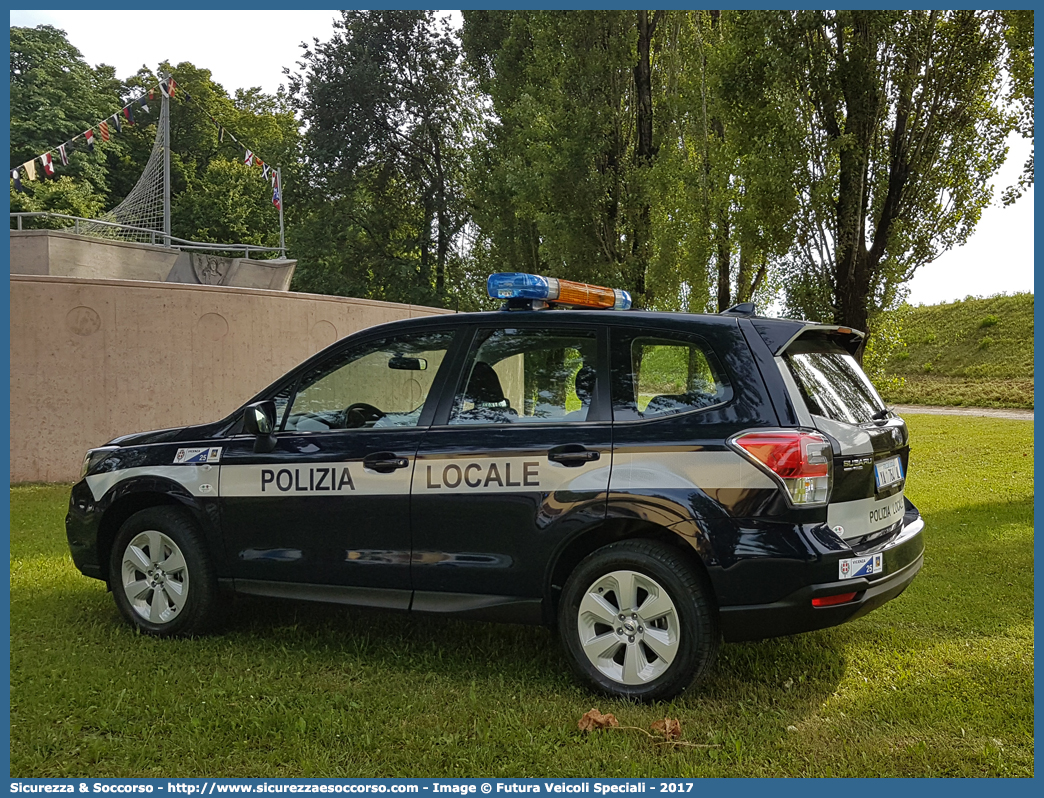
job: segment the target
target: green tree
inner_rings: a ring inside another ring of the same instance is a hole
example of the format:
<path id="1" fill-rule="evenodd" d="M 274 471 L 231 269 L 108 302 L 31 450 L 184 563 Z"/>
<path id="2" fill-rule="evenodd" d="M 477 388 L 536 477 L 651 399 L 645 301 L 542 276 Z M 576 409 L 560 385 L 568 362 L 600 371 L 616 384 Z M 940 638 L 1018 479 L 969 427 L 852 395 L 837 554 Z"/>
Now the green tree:
<path id="1" fill-rule="evenodd" d="M 465 12 L 462 40 L 479 87 L 491 97 L 492 111 L 472 185 L 482 255 L 511 268 L 552 271 L 562 276 L 622 286 L 647 308 L 705 310 L 714 295 L 719 310 L 770 290 L 769 267 L 791 247 L 796 200 L 793 179 L 800 153 L 792 88 L 774 74 L 763 31 L 746 18 L 714 12 L 475 12 Z"/>
<path id="2" fill-rule="evenodd" d="M 830 316 L 836 323 L 867 330 L 878 310 L 894 306 L 901 299 L 901 288 L 918 267 L 968 239 L 991 195 L 989 183 L 1005 157 L 1004 138 L 1014 123 L 1003 102 L 1000 77 L 1005 55 L 1004 25 L 1000 13 L 971 11 L 813 11 L 805 12 L 754 12 L 770 29 L 768 44 L 779 51 L 777 64 L 805 100 L 799 110 L 805 147 L 799 190 L 801 207 L 787 295 L 790 310 L 810 318 Z"/>
<path id="3" fill-rule="evenodd" d="M 295 249 L 301 258 L 295 285 L 305 289 L 414 302 L 450 304 L 462 233 L 470 217 L 463 192 L 467 140 L 473 114 L 460 63 L 459 44 L 446 22 L 425 11 L 344 11 L 330 40 L 306 48 L 301 65 L 304 74 L 291 75 L 290 91 L 295 107 L 307 125 L 304 182 L 300 188 L 308 210 L 295 231 Z"/>
<path id="4" fill-rule="evenodd" d="M 301 132 L 285 94 L 267 95 L 258 88 L 238 89 L 231 98 L 220 84 L 214 83 L 210 71 L 185 61 L 174 66 L 164 61 L 157 72 L 174 75 L 178 85 L 171 113 L 172 235 L 190 240 L 219 243 L 244 243 L 272 247 L 279 246 L 279 211 L 272 203 L 272 186 L 259 167 L 244 165 L 244 146 L 272 167 L 282 166 L 284 184 L 294 185 L 300 173 Z M 150 73 L 138 73 L 141 86 L 154 85 L 158 77 Z M 212 119 L 227 130 L 223 142 Z"/>
<path id="5" fill-rule="evenodd" d="M 259 169 L 242 166 L 242 151 L 229 136 L 221 143 L 211 116 L 272 165 L 285 164 L 284 181 L 292 183 L 297 179 L 301 133 L 284 95 L 269 96 L 257 89 L 238 90 L 233 98 L 212 80 L 210 72 L 188 62 L 159 64 L 156 72 L 144 68 L 124 81 L 117 80 L 112 66 L 89 67 L 61 31 L 46 25 L 35 28 L 11 28 L 11 124 L 12 164 L 18 165 L 78 135 L 120 110 L 123 105 L 157 87 L 160 74 L 175 76 L 179 89 L 171 103 L 172 234 L 182 239 L 278 246 L 278 211 L 272 204 L 272 188 Z M 82 137 L 72 144 L 68 166 L 57 166 L 57 178 L 44 180 L 38 165 L 36 182 L 23 179 L 24 192 L 11 191 L 12 211 L 47 211 L 93 219 L 115 206 L 134 188 L 153 150 L 161 105 L 158 90 L 146 110 L 134 104 L 135 125 L 126 124 L 105 143 L 96 130 L 94 152 L 89 151 Z M 61 219 L 37 222 L 37 226 L 66 227 Z"/>
<path id="6" fill-rule="evenodd" d="M 542 270 L 573 279 L 617 285 L 630 289 L 638 302 L 648 303 L 652 287 L 644 284 L 648 242 L 639 239 L 648 194 L 642 190 L 639 169 L 649 172 L 656 144 L 650 140 L 640 168 L 635 161 L 634 75 L 638 62 L 635 12 L 464 11 L 463 42 L 479 86 L 489 95 L 493 112 L 477 155 L 471 188 L 481 251 L 503 269 Z"/>
<path id="7" fill-rule="evenodd" d="M 63 32 L 50 26 L 33 28 L 11 27 L 10 32 L 10 124 L 11 166 L 18 166 L 81 134 L 101 119 L 117 110 L 122 87 L 111 67 L 103 65 L 93 68 L 84 61 L 80 52 L 68 42 Z M 110 173 L 107 157 L 100 147 L 89 153 L 85 140 L 81 138 L 67 150 L 71 159 L 68 167 L 58 166 L 61 175 L 70 179 L 43 182 L 43 167 L 36 161 L 37 181 L 22 180 L 25 193 L 11 192 L 12 210 L 70 213 L 90 212 L 111 202 Z"/>
<path id="8" fill-rule="evenodd" d="M 1034 134 L 1034 10 L 1002 11 L 1005 28 L 1004 34 L 1007 47 L 1007 57 L 1006 66 L 1009 78 L 1009 88 L 1007 99 L 1016 116 L 1015 127 L 1019 134 L 1033 142 Z M 1006 189 L 1003 195 L 1003 203 L 1010 206 L 1034 183 L 1034 153 L 1032 148 L 1023 167 L 1023 171 L 1015 185 Z"/>
<path id="9" fill-rule="evenodd" d="M 800 132 L 793 119 L 797 101 L 792 87 L 779 77 L 773 67 L 774 51 L 767 46 L 765 28 L 750 16 L 731 12 L 672 12 L 658 59 L 662 87 L 660 128 L 672 147 L 663 147 L 659 172 L 666 185 L 685 186 L 688 190 L 663 192 L 662 212 L 663 229 L 655 231 L 659 249 L 670 254 L 682 226 L 694 262 L 678 274 L 690 286 L 697 286 L 699 269 L 705 270 L 707 289 L 700 302 L 689 302 L 693 311 L 711 307 L 719 312 L 736 303 L 772 297 L 775 285 L 771 272 L 792 246 L 797 205 L 793 176 L 801 164 Z M 668 273 L 674 264 L 669 256 L 659 268 Z"/>

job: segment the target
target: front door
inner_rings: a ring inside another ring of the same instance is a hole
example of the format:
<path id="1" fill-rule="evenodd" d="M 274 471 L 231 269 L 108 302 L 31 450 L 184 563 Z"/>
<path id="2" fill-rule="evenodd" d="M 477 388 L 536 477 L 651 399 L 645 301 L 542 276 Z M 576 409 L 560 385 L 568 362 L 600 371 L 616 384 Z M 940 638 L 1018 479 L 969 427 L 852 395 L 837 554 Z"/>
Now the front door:
<path id="1" fill-rule="evenodd" d="M 334 352 L 280 388 L 276 395 L 278 429 L 275 450 L 256 454 L 252 435 L 232 438 L 222 455 L 219 487 L 225 544 L 238 591 L 404 607 L 409 607 L 410 553 L 409 493 L 426 404 L 454 335 L 450 331 L 400 335 L 347 346 Z"/>

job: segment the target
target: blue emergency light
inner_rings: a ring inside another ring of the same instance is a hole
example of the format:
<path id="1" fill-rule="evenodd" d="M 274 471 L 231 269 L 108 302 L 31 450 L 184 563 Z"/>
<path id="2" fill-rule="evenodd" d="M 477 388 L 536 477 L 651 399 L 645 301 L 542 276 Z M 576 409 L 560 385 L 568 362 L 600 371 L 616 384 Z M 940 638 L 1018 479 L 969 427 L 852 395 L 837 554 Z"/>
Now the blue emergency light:
<path id="1" fill-rule="evenodd" d="M 622 310 L 630 309 L 632 302 L 630 294 L 626 291 L 525 273 L 498 273 L 488 276 L 487 285 L 488 295 L 494 299 L 543 301 L 552 304 L 563 304 L 575 307 Z"/>

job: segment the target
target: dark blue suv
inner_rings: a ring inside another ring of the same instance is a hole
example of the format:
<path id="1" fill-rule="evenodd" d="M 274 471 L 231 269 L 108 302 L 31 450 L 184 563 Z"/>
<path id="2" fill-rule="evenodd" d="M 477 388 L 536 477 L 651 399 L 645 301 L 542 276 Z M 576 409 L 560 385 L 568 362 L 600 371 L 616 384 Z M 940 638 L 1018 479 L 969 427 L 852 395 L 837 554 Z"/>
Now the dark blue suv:
<path id="1" fill-rule="evenodd" d="M 74 561 L 84 574 L 107 582 L 124 617 L 144 632 L 162 636 L 195 634 L 212 627 L 232 592 L 555 626 L 576 673 L 601 691 L 644 700 L 672 697 L 709 670 L 721 641 L 759 639 L 833 626 L 866 613 L 903 592 L 923 564 L 923 521 L 904 493 L 909 448 L 906 424 L 887 409 L 855 360 L 863 335 L 847 328 L 755 316 L 742 309 L 715 316 L 614 310 L 532 309 L 548 303 L 513 301 L 503 311 L 417 319 L 381 325 L 350 336 L 311 358 L 217 423 L 124 436 L 86 454 L 82 480 L 73 487 L 66 529 Z"/>

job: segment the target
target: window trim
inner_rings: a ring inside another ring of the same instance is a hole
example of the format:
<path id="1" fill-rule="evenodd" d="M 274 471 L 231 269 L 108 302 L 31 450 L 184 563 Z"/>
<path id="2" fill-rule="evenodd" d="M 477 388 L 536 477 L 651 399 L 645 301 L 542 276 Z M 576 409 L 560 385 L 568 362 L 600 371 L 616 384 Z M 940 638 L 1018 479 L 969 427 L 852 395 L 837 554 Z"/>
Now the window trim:
<path id="1" fill-rule="evenodd" d="M 358 337 L 350 336 L 333 347 L 321 351 L 298 366 L 286 380 L 278 384 L 263 397 L 272 400 L 287 386 L 291 386 L 290 398 L 275 431 L 276 437 L 284 435 L 304 436 L 364 432 L 400 431 L 426 429 L 430 427 L 437 403 L 436 398 L 441 396 L 451 363 L 458 355 L 461 340 L 468 337 L 465 331 L 459 328 L 433 327 L 433 328 L 387 333 L 383 335 L 370 333 Z M 342 357 L 352 350 L 372 346 L 380 342 L 411 336 L 432 335 L 445 334 L 450 336 L 445 355 L 439 366 L 424 402 L 417 424 L 411 427 L 392 426 L 379 428 L 365 427 L 350 429 L 306 430 L 286 430 L 285 426 L 300 389 L 303 378 L 308 372 L 330 360 Z"/>
<path id="2" fill-rule="evenodd" d="M 632 363 L 631 353 L 634 341 L 641 338 L 652 338 L 694 345 L 699 348 L 716 376 L 721 378 L 724 391 L 723 399 L 711 405 L 678 412 L 658 415 L 648 418 L 619 418 L 615 397 L 611 397 L 611 408 L 614 424 L 627 425 L 647 424 L 685 417 L 721 409 L 735 400 L 736 394 L 730 374 L 707 339 L 699 334 L 675 329 L 664 329 L 653 327 L 613 328 L 612 351 L 617 357 L 622 357 L 625 364 Z M 627 380 L 632 396 L 636 396 L 634 374 L 633 370 L 628 365 Z M 633 405 L 633 413 L 639 413 L 636 400 Z"/>
<path id="3" fill-rule="evenodd" d="M 611 397 L 608 376 L 609 352 L 608 331 L 607 325 L 583 321 L 556 322 L 552 319 L 550 324 L 543 320 L 506 318 L 500 323 L 487 323 L 475 324 L 459 342 L 459 350 L 433 418 L 430 427 L 438 430 L 543 429 L 551 427 L 577 427 L 601 425 L 612 423 Z M 588 416 L 584 421 L 565 422 L 561 419 L 542 421 L 529 421 L 519 424 L 489 422 L 468 424 L 450 424 L 449 418 L 459 392 L 464 388 L 465 368 L 471 360 L 477 340 L 485 332 L 495 332 L 508 329 L 545 331 L 549 329 L 570 330 L 593 333 L 598 363 L 595 390 Z M 455 380 L 449 379 L 450 375 L 455 376 Z"/>

